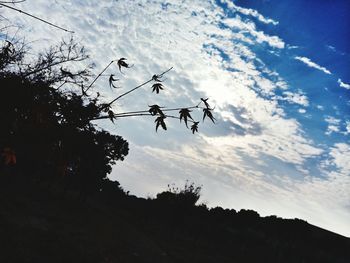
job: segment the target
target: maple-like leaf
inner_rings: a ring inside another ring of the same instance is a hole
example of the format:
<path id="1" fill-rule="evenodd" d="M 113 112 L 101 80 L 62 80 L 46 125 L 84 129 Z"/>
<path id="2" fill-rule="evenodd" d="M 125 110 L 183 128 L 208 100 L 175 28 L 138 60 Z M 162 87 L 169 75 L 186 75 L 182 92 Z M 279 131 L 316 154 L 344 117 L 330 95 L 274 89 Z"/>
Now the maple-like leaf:
<path id="1" fill-rule="evenodd" d="M 109 110 L 108 113 L 109 118 L 114 124 L 115 115 L 113 111 L 111 110 Z"/>
<path id="2" fill-rule="evenodd" d="M 179 111 L 180 115 L 180 123 L 183 118 L 185 123 L 185 124 L 188 129 L 188 123 L 187 125 L 188 118 L 192 119 L 193 120 L 190 114 L 191 110 L 190 110 L 186 108 L 183 108 Z"/>
<path id="3" fill-rule="evenodd" d="M 163 77 L 158 75 L 153 75 L 152 78 L 152 80 L 158 82 L 162 82 L 161 78 Z"/>
<path id="4" fill-rule="evenodd" d="M 193 122 L 195 123 L 191 126 L 191 130 L 193 134 L 196 132 L 198 132 L 198 126 L 199 122 Z"/>
<path id="5" fill-rule="evenodd" d="M 115 79 L 114 76 L 114 74 L 111 74 L 109 78 L 109 84 L 111 89 L 112 87 L 115 88 L 121 88 L 116 86 L 115 86 L 113 82 L 116 81 L 120 80 L 119 79 Z"/>
<path id="6" fill-rule="evenodd" d="M 160 83 L 156 83 L 152 85 L 152 92 L 154 92 L 154 91 L 158 94 L 160 90 L 163 90 L 162 84 Z"/>
<path id="7" fill-rule="evenodd" d="M 130 65 L 124 61 L 128 59 L 124 58 L 120 58 L 117 62 L 118 68 L 119 66 L 119 71 L 122 73 L 121 69 L 122 67 L 129 68 L 133 66 L 134 65 Z"/>
<path id="8" fill-rule="evenodd" d="M 211 120 L 214 124 L 216 122 L 213 120 L 217 120 L 213 117 L 211 110 L 213 109 L 208 108 L 204 108 L 206 109 L 203 109 L 204 114 L 203 117 L 203 122 L 206 116 L 211 119 Z"/>
<path id="9" fill-rule="evenodd" d="M 165 130 L 167 130 L 166 123 L 165 125 L 164 118 L 165 120 L 166 116 L 160 116 L 158 117 L 157 117 L 155 121 L 156 123 L 156 133 L 157 131 L 159 126 L 160 126 Z"/>
<path id="10" fill-rule="evenodd" d="M 150 107 L 149 112 L 152 116 L 154 116 L 158 114 L 162 116 L 164 116 L 164 114 L 161 109 L 163 107 L 161 107 L 157 105 L 150 105 L 152 106 L 148 106 Z"/>
<path id="11" fill-rule="evenodd" d="M 206 108 L 208 108 L 209 110 L 210 107 L 207 101 L 208 101 L 208 98 L 205 99 L 201 98 L 201 101 L 205 104 Z"/>

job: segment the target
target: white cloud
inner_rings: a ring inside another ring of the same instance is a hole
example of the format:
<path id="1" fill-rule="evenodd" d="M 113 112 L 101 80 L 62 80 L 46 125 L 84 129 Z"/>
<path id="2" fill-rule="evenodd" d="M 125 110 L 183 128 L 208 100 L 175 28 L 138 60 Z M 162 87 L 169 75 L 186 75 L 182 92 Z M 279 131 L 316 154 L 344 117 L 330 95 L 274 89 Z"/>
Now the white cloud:
<path id="1" fill-rule="evenodd" d="M 350 84 L 348 84 L 341 81 L 343 80 L 339 79 L 337 81 L 340 87 L 347 89 L 350 89 Z"/>
<path id="2" fill-rule="evenodd" d="M 278 99 L 287 101 L 291 103 L 298 104 L 305 107 L 309 106 L 309 102 L 307 96 L 299 92 L 300 93 L 295 93 L 288 91 L 284 91 L 286 92 L 283 92 L 284 97 L 278 97 Z"/>
<path id="3" fill-rule="evenodd" d="M 318 107 L 316 108 L 322 111 L 324 110 L 324 106 L 320 105 L 315 106 Z"/>
<path id="4" fill-rule="evenodd" d="M 341 120 L 331 116 L 327 116 L 325 119 L 325 122 L 329 123 L 328 124 L 327 130 L 325 134 L 327 135 L 331 135 L 333 133 L 339 133 L 340 131 L 340 124 Z"/>
<path id="5" fill-rule="evenodd" d="M 350 134 L 350 121 L 346 121 L 346 130 L 345 134 L 348 135 L 346 134 Z"/>
<path id="6" fill-rule="evenodd" d="M 233 18 L 227 18 L 222 20 L 221 22 L 227 26 L 233 29 L 239 30 L 243 33 L 249 33 L 251 37 L 255 39 L 258 43 L 266 43 L 270 46 L 274 48 L 282 49 L 286 46 L 283 40 L 277 36 L 270 36 L 261 31 L 258 31 L 254 22 L 250 21 L 243 21 L 241 17 L 237 15 Z"/>
<path id="7" fill-rule="evenodd" d="M 298 49 L 299 47 L 300 46 L 292 45 L 287 45 L 287 48 L 290 49 Z"/>
<path id="8" fill-rule="evenodd" d="M 340 173 L 345 176 L 349 176 L 350 174 L 350 145 L 345 143 L 337 143 L 331 148 L 330 155 L 330 163 L 335 165 Z"/>
<path id="9" fill-rule="evenodd" d="M 268 24 L 278 25 L 279 22 L 269 18 L 266 18 L 262 15 L 256 10 L 247 8 L 240 7 L 234 4 L 234 2 L 229 0 L 221 0 L 222 3 L 226 3 L 228 7 L 235 10 L 240 13 L 245 15 L 254 17 L 258 19 L 261 22 Z"/>
<path id="10" fill-rule="evenodd" d="M 308 66 L 312 68 L 318 69 L 319 70 L 327 74 L 332 74 L 329 70 L 324 67 L 321 66 L 310 60 L 309 58 L 305 57 L 296 56 L 295 59 L 300 61 L 307 65 Z"/>

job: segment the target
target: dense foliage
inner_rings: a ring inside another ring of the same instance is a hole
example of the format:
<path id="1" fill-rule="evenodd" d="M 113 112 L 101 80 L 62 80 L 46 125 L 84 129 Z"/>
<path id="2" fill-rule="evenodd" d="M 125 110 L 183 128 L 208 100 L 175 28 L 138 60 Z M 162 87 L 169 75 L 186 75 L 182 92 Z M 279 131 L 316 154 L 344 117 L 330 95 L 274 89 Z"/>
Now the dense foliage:
<path id="1" fill-rule="evenodd" d="M 86 96 L 77 93 L 75 88 L 71 90 L 58 88 L 54 85 L 61 82 L 77 86 L 88 76 L 88 68 L 72 73 L 58 66 L 66 62 L 77 62 L 86 58 L 84 49 L 80 48 L 72 41 L 64 42 L 40 55 L 37 61 L 25 65 L 25 51 L 5 40 L 0 53 L 0 87 L 1 91 L 0 116 L 0 149 L 1 153 L 0 172 L 35 177 L 42 179 L 53 180 L 62 177 L 70 181 L 82 190 L 97 190 L 101 182 L 111 170 L 111 166 L 118 160 L 123 160 L 128 153 L 128 143 L 123 138 L 96 127 L 90 120 L 100 116 L 102 105 L 96 97 Z"/>

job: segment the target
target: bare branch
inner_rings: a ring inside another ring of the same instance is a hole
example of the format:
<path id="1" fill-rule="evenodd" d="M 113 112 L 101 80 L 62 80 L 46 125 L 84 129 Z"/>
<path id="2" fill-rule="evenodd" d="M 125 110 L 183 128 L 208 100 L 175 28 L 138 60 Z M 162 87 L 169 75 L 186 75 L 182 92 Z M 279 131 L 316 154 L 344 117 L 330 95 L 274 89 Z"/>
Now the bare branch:
<path id="1" fill-rule="evenodd" d="M 139 111 L 125 112 L 121 113 L 117 113 L 116 112 L 115 117 L 119 117 L 119 116 L 127 114 L 126 115 L 134 114 L 145 113 L 149 112 L 149 110 L 141 110 Z M 167 108 L 162 109 L 163 112 L 170 111 L 176 111 L 180 110 L 184 108 L 191 109 L 199 108 L 201 109 L 205 109 L 201 107 L 200 107 L 196 105 L 197 106 L 185 107 L 174 108 L 166 109 Z"/>
<path id="2" fill-rule="evenodd" d="M 152 80 L 153 82 L 153 78 L 151 78 L 151 79 L 143 83 L 128 91 L 120 95 L 114 99 L 109 103 L 104 107 L 110 107 L 114 102 L 123 97 L 134 91 L 151 82 Z M 170 68 L 159 75 L 157 76 L 162 76 L 166 73 L 170 71 L 170 70 L 174 68 L 172 67 Z"/>
<path id="3" fill-rule="evenodd" d="M 25 0 L 16 0 L 18 1 L 14 0 L 12 1 L 0 1 L 0 3 L 6 4 L 7 3 L 12 4 L 16 4 L 21 3 L 27 1 Z"/>
<path id="4" fill-rule="evenodd" d="M 115 60 L 113 60 L 96 76 L 96 77 L 87 88 L 87 89 L 83 91 L 86 93 L 88 91 L 97 80 L 98 78 L 102 76 L 102 75 L 108 68 L 108 66 L 109 68 L 111 64 L 115 62 Z"/>
<path id="5" fill-rule="evenodd" d="M 140 113 L 138 114 L 131 114 L 123 115 L 117 116 L 119 115 L 114 115 L 115 118 L 130 117 L 135 117 L 146 116 L 150 116 L 154 117 L 155 116 L 149 113 Z M 96 118 L 89 120 L 91 121 L 105 119 L 110 119 L 110 117 L 109 115 L 105 115 L 105 116 L 96 117 Z M 177 119 L 179 120 L 180 118 L 176 116 L 170 115 L 164 115 L 164 117 L 170 118 Z M 195 123 L 195 121 L 191 120 L 188 121 Z"/>
<path id="6" fill-rule="evenodd" d="M 74 33 L 74 31 L 71 31 L 56 25 L 50 22 L 33 15 L 30 14 L 26 12 L 16 8 L 12 7 L 8 5 L 4 4 L 4 2 L 0 2 L 0 5 L 4 7 L 8 8 L 23 14 L 31 17 L 42 22 L 59 29 L 65 31 L 65 32 Z"/>

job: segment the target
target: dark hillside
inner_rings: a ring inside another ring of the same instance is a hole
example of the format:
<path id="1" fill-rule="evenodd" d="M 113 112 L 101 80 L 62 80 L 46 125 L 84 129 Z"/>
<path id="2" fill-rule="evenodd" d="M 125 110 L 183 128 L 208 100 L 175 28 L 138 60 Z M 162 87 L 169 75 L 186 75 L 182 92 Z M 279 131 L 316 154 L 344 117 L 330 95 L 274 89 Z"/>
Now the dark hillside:
<path id="1" fill-rule="evenodd" d="M 301 220 L 287 220 L 274 217 L 261 218 L 255 211 L 249 210 L 234 211 L 220 208 L 208 209 L 203 206 L 193 206 L 161 199 L 147 200 L 124 194 L 117 184 L 106 180 L 104 190 L 84 199 L 80 194 L 69 190 L 65 191 L 52 185 L 12 176 L 2 176 L 0 186 L 0 245 L 1 249 L 0 262 L 209 262 L 350 262 L 350 239 L 313 226 Z"/>

